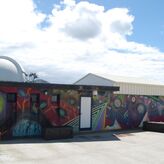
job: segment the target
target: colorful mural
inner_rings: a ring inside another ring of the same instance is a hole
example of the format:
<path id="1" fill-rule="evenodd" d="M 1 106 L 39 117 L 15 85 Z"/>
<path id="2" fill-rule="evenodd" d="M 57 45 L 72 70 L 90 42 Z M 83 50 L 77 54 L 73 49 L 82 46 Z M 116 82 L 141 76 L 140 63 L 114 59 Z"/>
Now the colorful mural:
<path id="1" fill-rule="evenodd" d="M 29 136 L 39 136 L 42 132 L 42 128 L 56 126 L 63 126 L 67 125 L 72 126 L 75 132 L 78 131 L 79 125 L 79 98 L 80 94 L 77 91 L 73 90 L 46 89 L 39 89 L 27 88 L 5 87 L 0 87 L 0 138 L 20 137 Z M 16 93 L 16 101 L 8 101 L 6 97 L 8 95 L 13 96 L 12 93 Z M 58 97 L 59 95 L 59 101 Z"/>
<path id="2" fill-rule="evenodd" d="M 13 128 L 12 133 L 13 137 L 17 137 L 19 136 L 23 137 L 30 136 L 40 136 L 41 134 L 41 126 L 38 122 L 26 119 L 21 119 L 20 121 L 16 123 L 16 124 Z"/>
<path id="3" fill-rule="evenodd" d="M 162 97 L 145 96 L 127 95 L 112 95 L 111 100 L 108 105 L 106 112 L 106 119 L 105 128 L 114 129 L 125 129 L 141 127 L 144 121 L 164 121 L 164 102 Z"/>
<path id="4" fill-rule="evenodd" d="M 88 92 L 84 91 L 80 91 L 69 89 L 47 88 L 45 87 L 37 89 L 38 88 L 24 87 L 5 87 L 1 86 L 0 89 L 0 139 L 6 139 L 14 137 L 35 136 L 40 136 L 43 128 L 47 127 L 60 126 L 72 126 L 75 133 L 79 133 L 80 121 L 79 122 L 80 115 L 80 97 L 83 96 L 92 95 L 92 91 Z M 150 96 L 122 95 L 117 95 L 113 94 L 109 91 L 103 91 L 99 90 L 97 95 L 92 96 L 92 126 L 91 130 L 96 131 L 112 129 L 123 129 L 136 128 L 142 126 L 143 121 L 164 121 L 164 97 Z"/>
<path id="5" fill-rule="evenodd" d="M 160 121 L 164 122 L 164 97 L 150 96 L 125 95 L 118 95 L 112 94 L 109 96 L 106 91 L 103 96 L 102 94 L 101 94 L 96 97 L 94 95 L 93 100 L 94 104 L 92 110 L 92 130 L 96 131 L 108 129 L 127 129 L 141 127 L 144 121 Z"/>

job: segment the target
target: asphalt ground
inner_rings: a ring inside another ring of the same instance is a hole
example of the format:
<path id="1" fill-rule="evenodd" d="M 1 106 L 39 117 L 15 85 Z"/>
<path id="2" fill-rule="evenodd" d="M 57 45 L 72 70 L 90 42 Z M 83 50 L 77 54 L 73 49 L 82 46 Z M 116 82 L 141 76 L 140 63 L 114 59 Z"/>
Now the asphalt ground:
<path id="1" fill-rule="evenodd" d="M 0 141 L 0 164 L 110 164 L 164 164 L 164 133 L 151 132 L 139 130 L 127 131 L 113 131 L 101 133 L 88 133 L 76 135 L 73 139 L 55 140 L 31 139 L 21 139 L 5 141 Z"/>

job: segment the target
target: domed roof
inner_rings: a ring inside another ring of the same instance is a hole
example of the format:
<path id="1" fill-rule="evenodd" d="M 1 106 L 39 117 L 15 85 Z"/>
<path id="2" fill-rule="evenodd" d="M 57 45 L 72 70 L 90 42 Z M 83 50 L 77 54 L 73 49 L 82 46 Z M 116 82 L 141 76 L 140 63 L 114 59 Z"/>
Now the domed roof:
<path id="1" fill-rule="evenodd" d="M 36 83 L 50 83 L 48 81 L 41 79 L 37 79 L 33 81 Z"/>
<path id="2" fill-rule="evenodd" d="M 4 56 L 0 56 L 0 81 L 8 81 L 23 82 L 25 81 L 23 73 L 24 72 L 22 68 L 16 61 L 11 58 Z"/>

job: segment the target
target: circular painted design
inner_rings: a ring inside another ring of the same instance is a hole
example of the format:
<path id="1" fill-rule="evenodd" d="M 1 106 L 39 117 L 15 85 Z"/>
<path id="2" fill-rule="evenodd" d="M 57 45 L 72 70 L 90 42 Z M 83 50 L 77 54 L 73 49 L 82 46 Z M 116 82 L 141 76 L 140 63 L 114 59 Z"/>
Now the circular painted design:
<path id="1" fill-rule="evenodd" d="M 4 106 L 4 99 L 0 94 L 0 113 L 3 112 Z"/>
<path id="2" fill-rule="evenodd" d="M 63 118 L 67 115 L 67 113 L 64 109 L 60 108 L 59 111 L 59 116 Z"/>
<path id="3" fill-rule="evenodd" d="M 114 101 L 114 106 L 117 108 L 121 107 L 121 103 L 122 104 L 120 99 L 116 98 Z"/>
<path id="4" fill-rule="evenodd" d="M 23 89 L 19 89 L 18 92 L 19 96 L 21 97 L 25 97 L 26 95 L 25 91 Z"/>
<path id="5" fill-rule="evenodd" d="M 131 99 L 131 100 L 134 104 L 136 101 L 136 97 L 133 96 Z"/>
<path id="6" fill-rule="evenodd" d="M 145 108 L 144 104 L 139 104 L 137 107 L 137 111 L 141 114 L 145 112 Z"/>
<path id="7" fill-rule="evenodd" d="M 75 100 L 73 98 L 71 98 L 67 100 L 69 101 L 67 102 L 71 105 L 74 105 L 75 104 Z"/>
<path id="8" fill-rule="evenodd" d="M 46 101 L 42 101 L 40 104 L 40 109 L 43 110 L 47 107 L 47 102 Z"/>
<path id="9" fill-rule="evenodd" d="M 154 109 L 157 107 L 157 104 L 153 102 L 151 102 L 151 108 Z"/>

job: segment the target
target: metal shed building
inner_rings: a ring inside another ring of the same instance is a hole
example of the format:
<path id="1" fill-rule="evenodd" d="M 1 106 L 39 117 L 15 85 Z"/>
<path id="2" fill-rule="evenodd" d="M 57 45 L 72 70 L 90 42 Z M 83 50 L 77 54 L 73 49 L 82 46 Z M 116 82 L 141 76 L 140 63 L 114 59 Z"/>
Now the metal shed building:
<path id="1" fill-rule="evenodd" d="M 144 79 L 137 78 L 131 77 L 125 77 L 117 76 L 106 74 L 96 74 L 90 73 L 88 74 L 79 80 L 74 83 L 74 84 L 83 85 L 93 85 L 112 86 L 118 86 L 120 87 L 120 91 L 114 92 L 117 94 L 136 95 L 148 95 L 159 96 L 163 96 L 164 94 L 164 86 L 162 83 Z"/>

